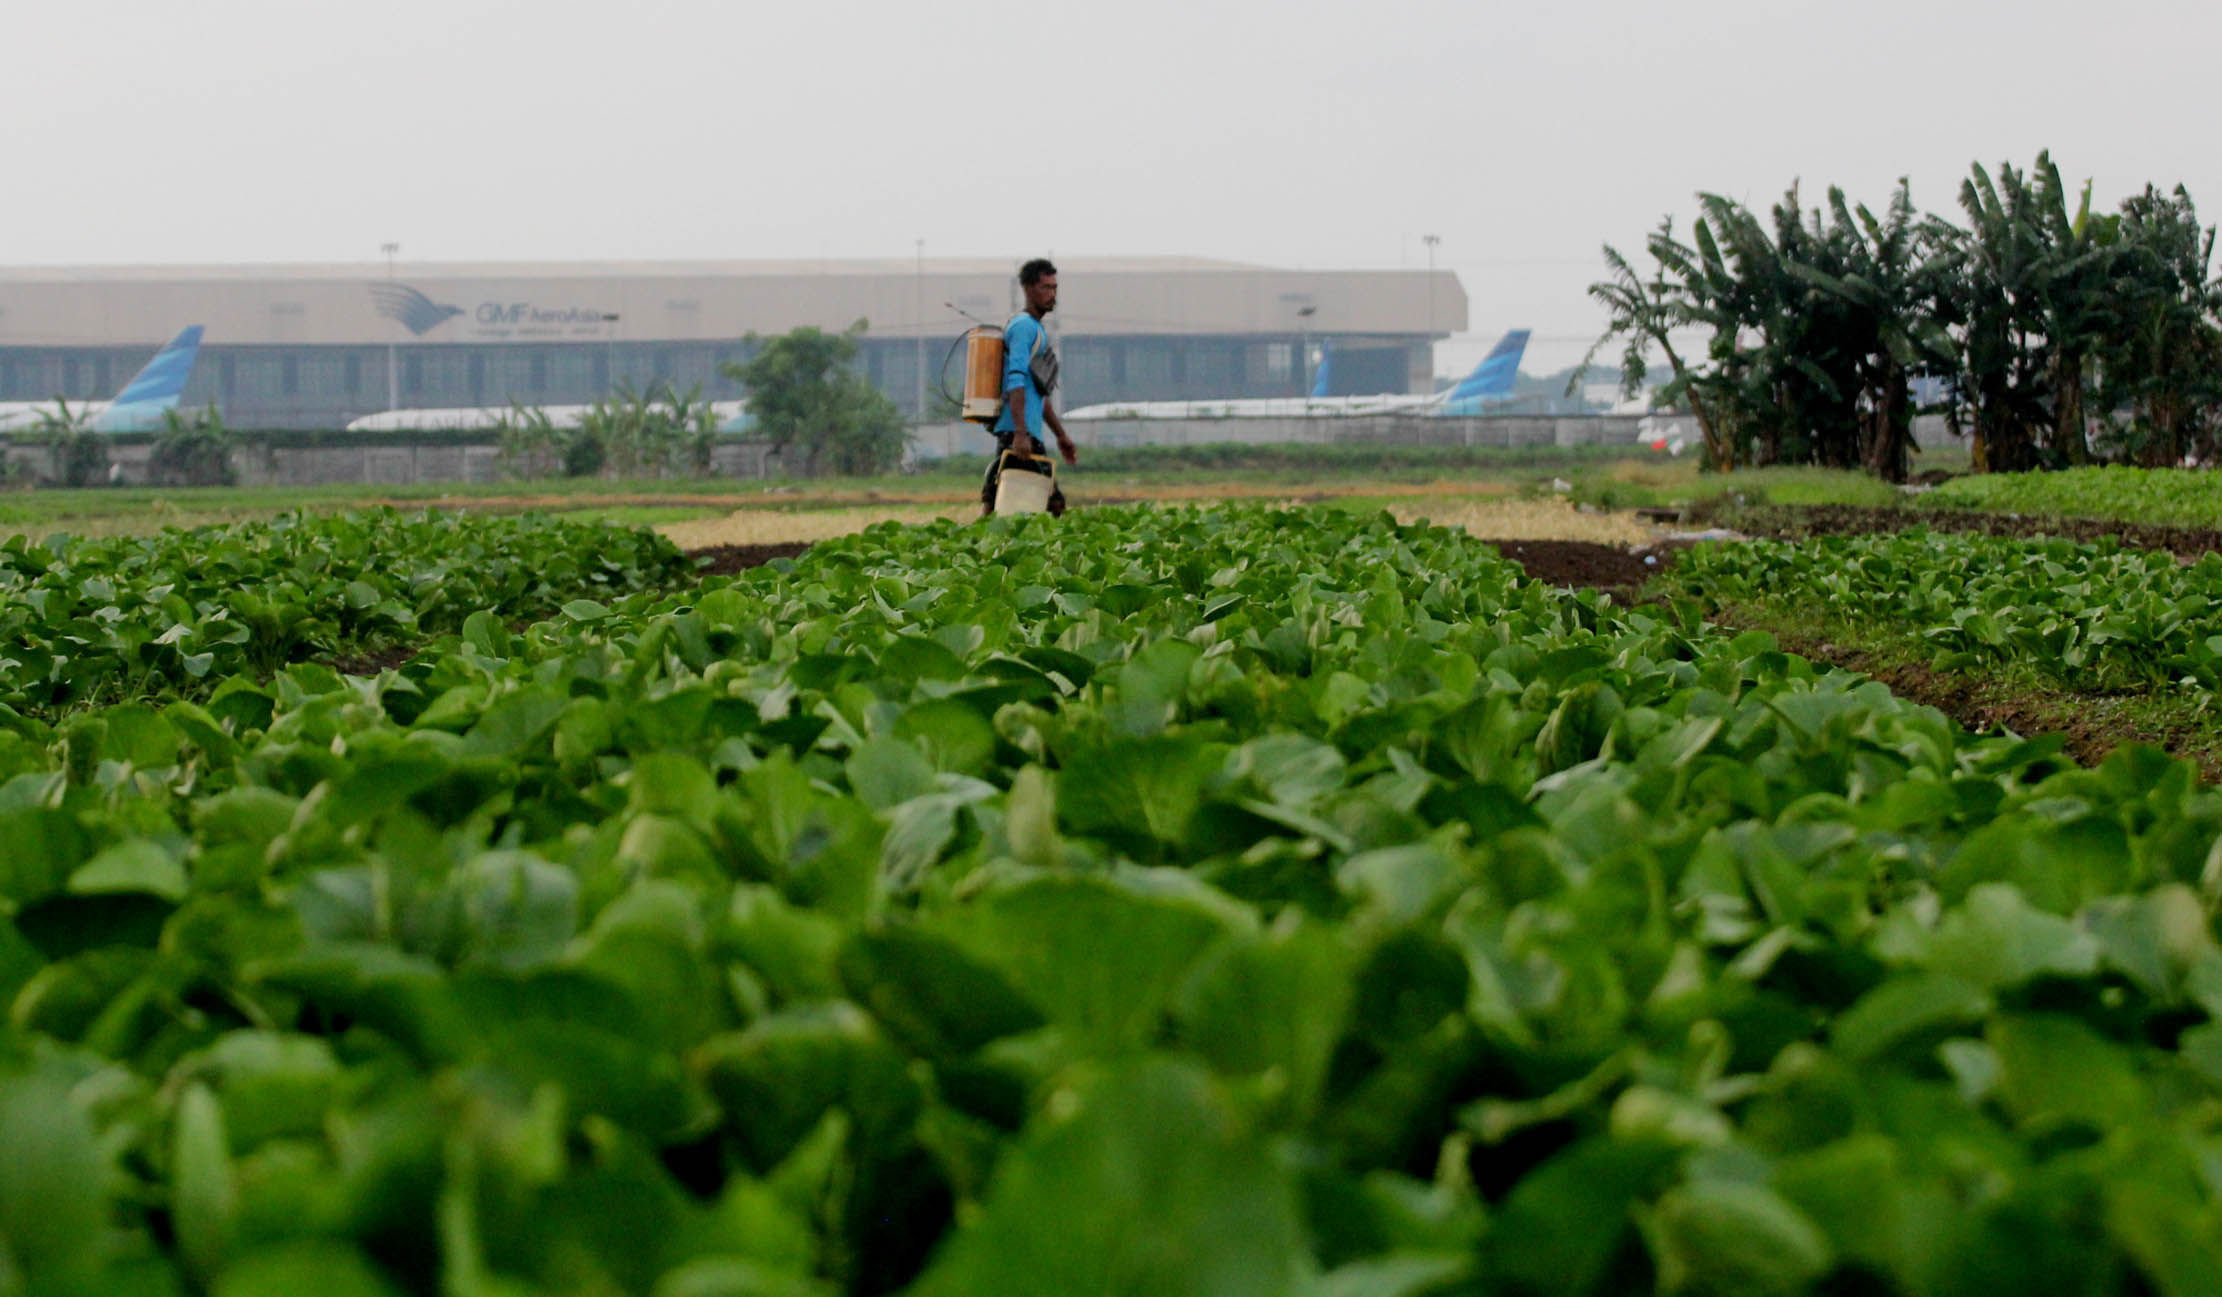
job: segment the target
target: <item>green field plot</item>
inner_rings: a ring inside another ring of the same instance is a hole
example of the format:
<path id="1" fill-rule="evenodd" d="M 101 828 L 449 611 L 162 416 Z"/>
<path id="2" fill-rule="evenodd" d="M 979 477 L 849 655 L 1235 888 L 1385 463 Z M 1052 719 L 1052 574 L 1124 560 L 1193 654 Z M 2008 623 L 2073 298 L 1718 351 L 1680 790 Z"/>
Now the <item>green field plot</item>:
<path id="1" fill-rule="evenodd" d="M 231 675 L 199 700 L 8 720 L 0 740 L 0 1293 L 1182 1294 L 2193 1293 L 2222 1269 L 2216 1166 L 2222 1094 L 2222 955 L 2212 921 L 2222 795 L 2149 748 L 2081 769 L 2051 741 L 1977 736 L 1883 688 L 1682 616 L 1540 585 L 1463 533 L 1338 510 L 1220 507 L 874 528 L 728 579 L 571 602 L 534 625 L 474 612 L 399 667 L 356 678 L 313 664 Z"/>
<path id="2" fill-rule="evenodd" d="M 2207 693 L 2222 689 L 2222 554 L 2185 564 L 2168 553 L 2059 540 L 2022 540 L 1917 530 L 1891 535 L 1700 546 L 1677 563 L 1667 586 L 1717 602 L 1789 602 L 1846 622 L 1876 622 L 1913 630 L 1934 648 L 1939 667 L 2011 664 L 2084 689 L 2151 689 L 2182 685 Z"/>
<path id="3" fill-rule="evenodd" d="M 546 617 L 569 600 L 627 594 L 692 570 L 676 549 L 649 532 L 530 516 L 470 519 L 383 509 L 359 514 L 283 516 L 273 523 L 168 530 L 151 537 L 74 538 L 62 533 L 35 544 L 18 535 L 0 543 L 0 705 L 40 713 L 82 702 L 199 691 L 242 671 L 272 669 L 316 655 L 412 646 L 479 613 L 506 620 Z"/>
<path id="4" fill-rule="evenodd" d="M 2222 528 L 2222 476 L 2208 471 L 2104 466 L 2040 473 L 1974 475 L 1952 479 L 1921 499 L 1924 504 L 2015 512 L 2046 517 L 2091 518 L 2208 529 Z"/>

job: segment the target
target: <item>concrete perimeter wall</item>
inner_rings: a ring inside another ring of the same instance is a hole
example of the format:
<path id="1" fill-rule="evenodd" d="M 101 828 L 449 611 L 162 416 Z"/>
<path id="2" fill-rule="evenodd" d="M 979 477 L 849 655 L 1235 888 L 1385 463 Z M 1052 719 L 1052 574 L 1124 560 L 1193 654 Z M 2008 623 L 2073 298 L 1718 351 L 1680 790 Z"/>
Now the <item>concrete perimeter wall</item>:
<path id="1" fill-rule="evenodd" d="M 248 486 L 378 485 L 393 486 L 446 483 L 494 483 L 504 478 L 497 444 L 413 445 L 370 444 L 275 447 L 251 444 L 233 449 L 229 458 L 237 484 Z M 762 445 L 723 442 L 712 449 L 712 476 L 739 478 L 768 478 L 767 451 Z M 151 442 L 116 443 L 108 447 L 113 483 L 135 485 L 147 482 Z M 44 446 L 11 444 L 0 450 L 0 458 L 41 478 L 52 476 L 51 455 Z"/>
<path id="2" fill-rule="evenodd" d="M 1678 437 L 1691 445 L 1698 439 L 1694 418 L 1678 415 L 1441 417 L 1384 415 L 1342 418 L 1281 418 L 1089 420 L 1066 425 L 1080 447 L 1188 446 L 1218 444 L 1310 444 L 1473 447 L 1631 446 Z M 985 454 L 991 443 L 988 434 L 975 425 L 959 423 L 924 427 L 913 434 L 919 459 L 931 459 L 953 454 Z"/>
<path id="3" fill-rule="evenodd" d="M 1694 418 L 1684 415 L 1575 416 L 1287 418 L 1200 420 L 1105 420 L 1071 424 L 1068 429 L 1081 447 L 1309 444 L 1525 448 L 1648 445 L 1680 439 L 1686 452 L 1699 442 Z M 504 477 L 496 444 L 405 445 L 371 443 L 281 447 L 251 443 L 232 450 L 232 469 L 240 485 L 407 485 L 441 483 L 493 483 Z M 954 422 L 913 429 L 913 457 L 924 462 L 956 454 L 985 455 L 993 442 L 977 424 Z M 769 478 L 779 466 L 762 444 L 725 442 L 713 448 L 712 475 L 745 479 Z M 109 454 L 119 484 L 145 483 L 150 442 L 111 444 Z M 0 460 L 40 477 L 51 475 L 51 457 L 44 446 L 14 443 L 0 447 Z M 1915 421 L 1916 441 L 1927 448 L 1952 441 L 1942 419 L 1925 417 Z"/>

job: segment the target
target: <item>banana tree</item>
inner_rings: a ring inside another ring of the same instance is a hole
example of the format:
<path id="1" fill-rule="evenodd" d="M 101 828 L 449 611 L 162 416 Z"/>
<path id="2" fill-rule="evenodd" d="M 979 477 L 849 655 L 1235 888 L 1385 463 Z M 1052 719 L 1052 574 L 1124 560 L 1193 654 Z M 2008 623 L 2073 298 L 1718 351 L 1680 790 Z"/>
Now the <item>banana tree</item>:
<path id="1" fill-rule="evenodd" d="M 2116 433 L 2122 449 L 2146 465 L 2173 464 L 2211 438 L 2222 396 L 2222 334 L 2215 322 L 2222 309 L 2222 287 L 2209 278 L 2216 231 L 2201 227 L 2189 195 L 2180 185 L 2169 195 L 2148 185 L 2143 193 L 2122 203 L 2113 326 L 2101 355 L 2100 408 L 2129 410 L 2129 425 Z"/>
<path id="2" fill-rule="evenodd" d="M 2066 190 L 2048 153 L 2040 152 L 2034 169 L 2036 214 L 2043 230 L 2045 255 L 2036 281 L 2039 321 L 2048 345 L 2048 376 L 2052 399 L 2051 445 L 2071 465 L 2090 461 L 2085 398 L 2096 354 L 2103 345 L 2116 308 L 2119 216 L 2091 213 L 2091 184 L 2084 183 L 2073 216 L 2069 213 Z"/>
<path id="3" fill-rule="evenodd" d="M 53 480 L 71 487 L 88 486 L 100 480 L 109 463 L 105 441 L 90 430 L 91 411 L 83 404 L 73 410 L 66 399 L 57 397 L 52 409 L 42 409 L 31 426 L 32 433 L 48 447 Z"/>
<path id="4" fill-rule="evenodd" d="M 1665 357 L 1674 377 L 1660 396 L 1661 401 L 1687 397 L 1706 449 L 1707 465 L 1720 472 L 1737 466 L 1735 447 L 1710 414 L 1703 392 L 1691 384 L 1695 375 L 1674 346 L 1673 331 L 1705 321 L 1682 284 L 1667 274 L 1671 266 L 1687 272 L 1691 253 L 1673 238 L 1671 218 L 1666 218 L 1646 241 L 1656 266 L 1648 279 L 1609 243 L 1602 248 L 1608 278 L 1590 284 L 1587 294 L 1606 308 L 1609 322 L 1575 370 L 1567 391 L 1570 396 L 1595 357 L 1616 339 L 1623 344 L 1620 368 L 1623 399 L 1642 392 L 1648 372 L 1647 350 L 1655 346 Z"/>
<path id="5" fill-rule="evenodd" d="M 1912 378 L 1925 373 L 1950 373 L 1955 354 L 1939 307 L 1957 263 L 1949 248 L 1939 245 L 1912 205 L 1908 183 L 1902 178 L 1883 219 L 1864 205 L 1850 206 L 1840 188 L 1829 190 L 1830 242 L 1840 264 L 1793 263 L 1790 271 L 1835 303 L 1844 319 L 1846 352 L 1851 359 L 1858 462 L 1869 472 L 1887 481 L 1904 482 L 1914 453 Z"/>

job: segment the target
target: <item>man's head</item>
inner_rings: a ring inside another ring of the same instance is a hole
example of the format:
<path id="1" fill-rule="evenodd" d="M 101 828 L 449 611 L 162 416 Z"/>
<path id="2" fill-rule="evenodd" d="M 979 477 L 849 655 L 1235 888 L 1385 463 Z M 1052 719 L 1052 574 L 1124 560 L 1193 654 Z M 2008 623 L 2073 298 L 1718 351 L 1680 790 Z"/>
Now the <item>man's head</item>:
<path id="1" fill-rule="evenodd" d="M 1058 280 L 1056 267 L 1046 258 L 1036 258 L 1025 263 L 1019 270 L 1019 280 L 1024 294 L 1026 309 L 1036 316 L 1045 315 L 1056 308 Z"/>

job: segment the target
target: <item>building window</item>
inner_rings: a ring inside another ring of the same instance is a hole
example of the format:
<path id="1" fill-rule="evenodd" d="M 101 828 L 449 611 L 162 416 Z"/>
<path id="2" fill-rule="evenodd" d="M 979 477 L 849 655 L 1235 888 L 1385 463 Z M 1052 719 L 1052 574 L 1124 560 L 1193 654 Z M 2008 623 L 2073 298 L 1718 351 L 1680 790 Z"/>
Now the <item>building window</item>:
<path id="1" fill-rule="evenodd" d="M 299 359 L 293 356 L 286 356 L 281 360 L 280 393 L 286 395 L 298 394 L 300 386 Z"/>
<path id="2" fill-rule="evenodd" d="M 470 395 L 475 399 L 480 398 L 485 390 L 486 382 L 486 360 L 484 354 L 473 354 L 468 359 L 468 373 L 467 384 Z"/>
<path id="3" fill-rule="evenodd" d="M 535 352 L 531 357 L 529 363 L 528 388 L 535 393 L 545 391 L 548 385 L 549 369 L 547 355 L 543 352 Z"/>
<path id="4" fill-rule="evenodd" d="M 62 392 L 71 399 L 80 395 L 78 388 L 80 373 L 79 361 L 73 356 L 63 359 L 63 377 Z"/>
<path id="5" fill-rule="evenodd" d="M 1285 342 L 1275 342 L 1266 345 L 1265 365 L 1267 382 L 1276 383 L 1286 382 L 1292 377 L 1294 370 L 1294 349 L 1292 344 Z"/>
<path id="6" fill-rule="evenodd" d="M 351 396 L 360 393 L 362 378 L 362 357 L 352 354 L 345 358 L 343 383 L 344 393 Z"/>
<path id="7" fill-rule="evenodd" d="M 403 369 L 403 385 L 405 390 L 412 394 L 420 394 L 424 389 L 424 365 L 422 356 L 411 355 L 405 358 Z"/>

